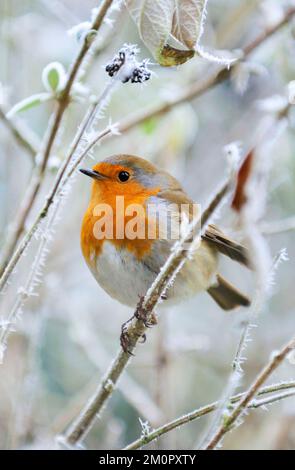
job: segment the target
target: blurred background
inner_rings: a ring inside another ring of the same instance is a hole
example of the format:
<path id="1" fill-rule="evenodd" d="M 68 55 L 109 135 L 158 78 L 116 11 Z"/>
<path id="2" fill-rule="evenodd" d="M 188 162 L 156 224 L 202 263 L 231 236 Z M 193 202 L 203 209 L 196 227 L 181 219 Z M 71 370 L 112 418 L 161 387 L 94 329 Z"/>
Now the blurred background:
<path id="1" fill-rule="evenodd" d="M 0 449 L 51 448 L 55 435 L 61 432 L 75 416 L 100 379 L 118 348 L 121 325 L 133 312 L 113 300 L 98 286 L 84 263 L 79 246 L 80 222 L 89 197 L 89 181 L 77 174 L 54 232 L 36 296 L 29 298 L 9 339 L 4 361 L 0 368 Z M 149 331 L 146 344 L 139 347 L 117 391 L 85 440 L 85 447 L 93 449 L 120 448 L 141 435 L 140 418 L 154 427 L 219 398 L 227 382 L 245 315 L 243 311 L 223 313 L 207 295 L 202 295 L 161 313 L 158 326 Z M 190 196 L 199 203 L 205 203 L 225 175 L 226 165 L 223 148 L 232 141 L 240 141 L 245 151 L 251 147 L 255 131 L 266 113 L 257 103 L 274 95 L 285 96 L 287 84 L 295 78 L 294 24 L 291 23 L 270 38 L 251 56 L 250 63 L 234 68 L 230 79 L 198 98 L 174 108 L 163 116 L 151 119 L 124 134 L 105 140 L 94 152 L 97 161 L 115 153 L 128 153 L 144 157 L 167 169 L 180 180 Z M 91 11 L 99 2 L 92 0 L 0 0 L 0 105 L 5 110 L 30 95 L 44 91 L 41 78 L 43 68 L 51 61 L 60 61 L 67 70 L 79 48 L 78 41 L 66 31 L 77 24 L 89 20 Z M 294 232 L 292 228 L 266 235 L 273 257 L 282 247 L 287 249 L 289 260 L 280 265 L 271 297 L 261 312 L 246 352 L 245 374 L 238 392 L 247 386 L 272 354 L 295 331 L 294 259 L 295 255 Z M 139 38 L 136 27 L 123 8 L 113 14 L 114 26 L 104 24 L 97 41 L 96 51 L 84 72 L 83 82 L 88 89 L 85 100 L 68 106 L 49 164 L 44 186 L 30 216 L 28 226 L 41 206 L 87 106 L 87 95 L 100 93 L 108 78 L 103 67 L 126 42 L 140 45 L 142 59 L 151 56 Z M 280 20 L 284 7 L 295 3 L 278 0 L 210 0 L 208 8 L 208 17 L 202 43 L 210 48 L 234 50 L 249 43 L 264 29 Z M 111 118 L 114 123 L 132 113 L 174 96 L 189 84 L 201 79 L 212 65 L 202 59 L 196 58 L 177 68 L 153 67 L 155 74 L 144 86 L 122 85 L 117 88 L 103 118 L 97 123 L 102 130 Z M 223 449 L 295 449 L 295 398 L 290 398 L 270 406 L 269 411 L 259 409 L 251 412 L 241 427 L 226 436 Z M 9 225 L 20 205 L 32 171 L 32 158 L 16 141 L 0 118 L 0 242 L 3 247 Z M 291 122 L 271 148 L 269 157 L 272 164 L 268 185 L 268 199 L 263 221 L 268 223 L 290 217 L 295 213 L 295 150 L 294 129 Z M 164 436 L 147 447 L 153 449 L 189 449 L 194 447 L 206 429 L 209 417 L 204 417 Z M 6 318 L 31 267 L 37 245 L 35 239 L 18 267 L 10 285 L 1 301 L 0 316 Z M 19 114 L 22 123 L 30 128 L 37 146 L 45 131 L 53 103 L 44 103 Z M 253 276 L 242 267 L 222 260 L 222 273 L 251 295 L 253 291 Z M 227 206 L 220 211 L 217 223 L 231 234 L 235 235 L 235 217 Z M 285 362 L 272 377 L 272 383 L 295 377 L 295 360 Z"/>

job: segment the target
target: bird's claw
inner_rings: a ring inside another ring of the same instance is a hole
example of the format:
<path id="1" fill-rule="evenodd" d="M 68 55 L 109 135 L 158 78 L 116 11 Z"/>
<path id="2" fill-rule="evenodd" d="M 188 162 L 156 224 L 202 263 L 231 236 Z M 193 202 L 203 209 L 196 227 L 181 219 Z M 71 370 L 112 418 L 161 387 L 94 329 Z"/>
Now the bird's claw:
<path id="1" fill-rule="evenodd" d="M 131 350 L 131 345 L 130 338 L 128 334 L 128 324 L 135 318 L 141 321 L 146 328 L 149 328 L 157 324 L 157 316 L 153 313 L 150 314 L 143 306 L 144 297 L 140 297 L 140 300 L 135 314 L 122 325 L 121 330 L 120 340 L 120 344 L 124 352 L 134 356 Z M 146 343 L 146 334 L 141 334 L 143 335 L 138 335 L 138 338 L 141 338 L 141 343 Z"/>
<path id="2" fill-rule="evenodd" d="M 123 324 L 122 326 L 120 338 L 120 344 L 124 352 L 130 354 L 128 355 L 134 356 L 134 355 L 130 349 L 130 339 L 127 331 L 126 330 L 126 324 Z"/>

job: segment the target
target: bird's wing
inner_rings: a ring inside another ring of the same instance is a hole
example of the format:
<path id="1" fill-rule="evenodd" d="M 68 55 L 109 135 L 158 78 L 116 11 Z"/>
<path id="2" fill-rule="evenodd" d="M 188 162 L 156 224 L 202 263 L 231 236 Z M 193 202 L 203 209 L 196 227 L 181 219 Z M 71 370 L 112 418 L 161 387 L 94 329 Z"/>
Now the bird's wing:
<path id="1" fill-rule="evenodd" d="M 236 242 L 223 233 L 219 228 L 214 225 L 209 225 L 202 238 L 215 247 L 219 252 L 240 263 L 250 268 L 250 260 L 247 248 Z"/>
<path id="2" fill-rule="evenodd" d="M 247 248 L 238 243 L 230 238 L 220 230 L 217 226 L 210 224 L 201 238 L 205 241 L 219 252 L 240 263 L 248 267 L 251 267 L 250 263 L 250 259 Z M 193 202 L 180 187 L 175 187 L 175 189 L 160 192 L 155 199 L 157 202 L 165 207 L 167 203 L 177 205 L 173 216 L 177 219 L 180 215 L 182 204 L 187 204 L 189 207 L 189 215 L 190 221 L 194 214 L 192 209 L 193 205 Z M 164 255 L 160 257 L 155 256 L 152 263 L 154 268 L 158 268 L 167 257 L 175 240 L 158 240 L 156 244 L 161 244 L 161 252 Z"/>

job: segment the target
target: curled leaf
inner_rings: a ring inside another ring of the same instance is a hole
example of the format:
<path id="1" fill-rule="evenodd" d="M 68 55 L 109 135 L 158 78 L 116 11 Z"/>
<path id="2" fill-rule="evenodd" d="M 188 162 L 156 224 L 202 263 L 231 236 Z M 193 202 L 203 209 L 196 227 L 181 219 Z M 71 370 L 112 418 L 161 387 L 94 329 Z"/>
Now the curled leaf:
<path id="1" fill-rule="evenodd" d="M 179 65 L 184 63 L 195 55 L 195 52 L 190 50 L 180 50 L 172 47 L 167 44 L 163 48 L 160 52 L 160 53 L 158 57 L 158 62 L 163 66 L 174 66 Z"/>

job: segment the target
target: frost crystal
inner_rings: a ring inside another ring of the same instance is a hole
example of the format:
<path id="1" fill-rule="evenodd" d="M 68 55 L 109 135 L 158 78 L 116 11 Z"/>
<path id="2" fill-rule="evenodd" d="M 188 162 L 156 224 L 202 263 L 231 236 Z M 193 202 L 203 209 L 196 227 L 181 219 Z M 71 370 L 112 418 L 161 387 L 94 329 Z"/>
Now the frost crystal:
<path id="1" fill-rule="evenodd" d="M 149 425 L 148 421 L 143 421 L 139 416 L 139 420 L 142 430 L 142 437 L 145 437 L 150 433 L 151 429 L 150 425 Z"/>
<path id="2" fill-rule="evenodd" d="M 142 62 L 138 62 L 137 57 L 139 50 L 136 45 L 125 44 L 113 58 L 111 62 L 106 65 L 105 69 L 109 76 L 123 83 L 127 83 L 129 81 L 132 83 L 142 83 L 150 79 L 151 75 L 151 71 L 148 69 L 149 63 L 148 59 L 143 60 Z"/>

